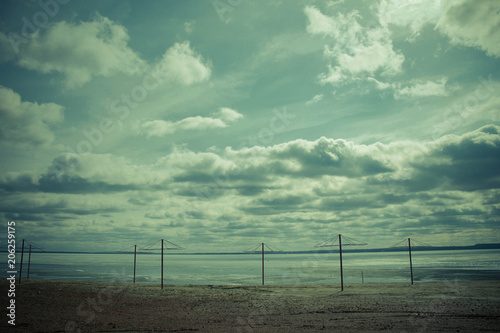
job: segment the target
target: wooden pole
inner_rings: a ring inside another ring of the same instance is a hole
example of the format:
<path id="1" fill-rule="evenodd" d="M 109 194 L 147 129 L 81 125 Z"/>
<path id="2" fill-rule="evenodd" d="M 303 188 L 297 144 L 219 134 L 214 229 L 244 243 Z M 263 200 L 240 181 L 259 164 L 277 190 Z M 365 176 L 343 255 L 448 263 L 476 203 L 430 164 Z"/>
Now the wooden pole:
<path id="1" fill-rule="evenodd" d="M 137 245 L 135 245 L 134 248 L 134 273 L 133 282 L 135 285 L 136 277 L 136 255 Z"/>
<path id="2" fill-rule="evenodd" d="M 262 285 L 264 285 L 264 243 L 262 243 Z"/>
<path id="3" fill-rule="evenodd" d="M 23 259 L 24 249 L 24 245 L 25 241 L 23 238 L 22 243 L 22 247 L 21 258 L 20 269 L 19 280 L 19 284 L 21 284 L 22 276 Z"/>
<path id="4" fill-rule="evenodd" d="M 411 248 L 411 242 L 409 237 L 408 239 L 408 243 L 409 255 L 410 269 L 411 285 L 413 285 L 413 274 L 412 265 Z"/>
<path id="5" fill-rule="evenodd" d="M 29 252 L 28 266 L 27 275 L 27 280 L 29 280 L 30 271 L 30 267 L 31 255 L 32 246 L 30 243 Z"/>
<path id="6" fill-rule="evenodd" d="M 163 262 L 163 242 L 164 242 L 162 238 L 161 243 L 161 289 L 163 289 L 163 267 L 164 269 Z"/>
<path id="7" fill-rule="evenodd" d="M 341 286 L 341 291 L 343 291 L 343 272 L 342 259 L 342 255 L 341 238 L 341 234 L 339 234 L 339 246 L 340 264 L 340 268 Z"/>
<path id="8" fill-rule="evenodd" d="M 362 270 L 361 273 L 362 285 L 364 283 L 363 272 Z"/>

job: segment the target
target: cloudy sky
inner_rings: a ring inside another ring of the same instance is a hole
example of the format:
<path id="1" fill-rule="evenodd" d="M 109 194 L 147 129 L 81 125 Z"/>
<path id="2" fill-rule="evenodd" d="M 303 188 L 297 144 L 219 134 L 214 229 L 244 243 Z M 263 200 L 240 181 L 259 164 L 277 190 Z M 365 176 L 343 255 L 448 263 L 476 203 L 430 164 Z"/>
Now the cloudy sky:
<path id="1" fill-rule="evenodd" d="M 240 251 L 263 242 L 285 250 L 305 250 L 338 233 L 367 242 L 369 247 L 391 246 L 408 236 L 433 245 L 463 245 L 500 241 L 500 3 L 495 0 L 409 0 L 347 1 L 319 0 L 121 1 L 4 0 L 0 20 L 0 192 L 0 214 L 2 221 L 16 220 L 18 238 L 25 238 L 50 250 L 119 250 L 135 244 L 144 245 L 163 238 L 183 246 L 189 251 Z"/>

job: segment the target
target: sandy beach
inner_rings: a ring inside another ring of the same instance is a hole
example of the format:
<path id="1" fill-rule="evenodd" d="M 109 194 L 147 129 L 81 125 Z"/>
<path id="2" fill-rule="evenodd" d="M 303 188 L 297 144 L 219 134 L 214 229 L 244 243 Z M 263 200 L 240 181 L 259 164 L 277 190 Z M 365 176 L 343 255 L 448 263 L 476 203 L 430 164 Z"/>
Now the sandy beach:
<path id="1" fill-rule="evenodd" d="M 178 285 L 165 285 L 163 290 L 156 284 L 138 284 L 111 282 L 92 282 L 29 280 L 16 287 L 16 332 L 255 332 L 351 332 L 389 331 L 402 332 L 462 332 L 495 331 L 500 330 L 500 281 L 447 282 L 406 284 L 347 284 L 341 293 L 338 284 L 246 286 Z M 4 315 L 0 328 L 13 328 L 6 322 L 9 318 Z M 4 279 L 1 286 L 7 291 L 9 286 Z M 7 295 L 5 291 L 4 304 L 8 304 Z"/>

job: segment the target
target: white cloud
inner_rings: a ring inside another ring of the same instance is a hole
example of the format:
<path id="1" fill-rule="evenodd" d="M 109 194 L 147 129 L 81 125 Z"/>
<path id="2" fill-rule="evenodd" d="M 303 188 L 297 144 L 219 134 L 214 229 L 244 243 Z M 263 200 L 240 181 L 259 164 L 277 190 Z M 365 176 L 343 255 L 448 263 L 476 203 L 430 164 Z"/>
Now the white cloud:
<path id="1" fill-rule="evenodd" d="M 234 110 L 229 108 L 224 107 L 219 110 L 219 112 L 215 113 L 214 116 L 217 116 L 222 120 L 226 122 L 233 122 L 243 118 L 243 115 Z"/>
<path id="2" fill-rule="evenodd" d="M 387 89 L 391 87 L 391 84 L 379 81 L 376 79 L 372 77 L 368 77 L 366 80 L 375 84 L 376 88 L 379 90 L 383 90 Z"/>
<path id="3" fill-rule="evenodd" d="M 356 144 L 350 141 L 340 139 L 336 140 L 322 137 L 314 142 L 300 139 L 268 147 L 255 146 L 251 148 L 244 148 L 240 150 L 234 150 L 230 148 L 226 148 L 224 156 L 238 165 L 242 169 L 236 173 L 240 175 L 246 173 L 253 174 L 260 179 L 274 174 L 281 176 L 290 175 L 294 177 L 309 177 L 313 178 L 325 175 L 337 175 L 351 177 L 357 177 L 375 173 L 386 172 L 388 166 L 381 156 L 380 147 L 376 145 L 366 146 Z"/>
<path id="4" fill-rule="evenodd" d="M 207 81 L 211 75 L 211 67 L 210 63 L 202 59 L 201 55 L 195 53 L 195 51 L 190 47 L 190 43 L 186 41 L 182 43 L 176 43 L 164 53 L 163 57 L 157 65 L 155 70 L 162 73 L 166 77 L 173 79 L 180 82 L 185 85 L 190 85 L 196 83 Z"/>
<path id="5" fill-rule="evenodd" d="M 45 103 L 41 104 L 23 101 L 20 95 L 11 89 L 0 86 L 0 137 L 3 142 L 38 145 L 49 145 L 54 139 L 54 135 L 49 126 L 63 121 L 63 107 L 54 103 Z"/>
<path id="6" fill-rule="evenodd" d="M 123 26 L 117 24 L 105 17 L 99 16 L 93 21 L 74 24 L 63 21 L 54 24 L 45 31 L 40 31 L 27 43 L 20 46 L 19 66 L 45 73 L 57 72 L 65 75 L 68 87 L 73 88 L 81 86 L 96 76 L 103 76 L 108 77 L 120 73 L 131 75 L 140 72 L 144 66 L 143 60 L 127 45 L 129 38 L 127 31 Z"/>
<path id="7" fill-rule="evenodd" d="M 197 117 L 189 117 L 176 122 L 167 121 L 161 120 L 157 120 L 147 121 L 140 125 L 139 132 L 144 135 L 148 137 L 161 137 L 170 134 L 172 134 L 179 130 L 200 130 L 218 128 L 223 128 L 227 126 L 223 121 L 219 119 L 215 119 L 207 117 L 195 116 Z"/>
<path id="8" fill-rule="evenodd" d="M 343 73 L 342 74 L 342 69 L 338 66 L 334 66 L 328 65 L 328 73 L 323 73 L 318 76 L 320 83 L 324 84 L 329 83 L 333 84 L 344 81 L 349 77 Z"/>
<path id="9" fill-rule="evenodd" d="M 77 177 L 88 182 L 100 182 L 109 185 L 157 185 L 168 179 L 168 174 L 163 170 L 156 170 L 154 166 L 148 165 L 141 165 L 135 164 L 126 158 L 109 154 L 79 154 L 65 153 L 59 155 L 53 162 L 52 168 L 48 170 L 52 173 L 60 173 L 69 178 Z"/>
<path id="10" fill-rule="evenodd" d="M 315 7 L 307 6 L 304 11 L 308 19 L 307 31 L 311 34 L 316 35 L 328 36 L 333 38 L 331 46 L 325 46 L 324 54 L 326 58 L 334 60 L 336 65 L 329 65 L 329 72 L 321 74 L 319 78 L 321 83 L 339 83 L 351 79 L 372 75 L 376 72 L 388 75 L 400 73 L 404 57 L 401 53 L 394 50 L 390 36 L 390 32 L 387 28 L 381 27 L 367 28 L 360 25 L 357 20 L 359 15 L 354 11 L 346 15 L 339 13 L 335 17 L 330 17 L 323 14 Z"/>
<path id="11" fill-rule="evenodd" d="M 483 0 L 479 1 L 473 0 L 463 0 L 459 1 L 446 1 L 445 6 L 446 12 L 438 22 L 437 27 L 451 39 L 452 43 L 475 47 L 479 48 L 487 52 L 487 54 L 500 57 L 500 3 L 496 0 Z"/>
<path id="12" fill-rule="evenodd" d="M 396 0 L 383 0 L 380 4 L 378 14 L 381 25 L 385 27 L 392 25 L 400 27 L 409 26 L 413 34 L 412 38 L 417 37 L 425 25 L 430 24 L 450 38 L 452 43 L 462 45 L 479 48 L 496 57 L 500 57 L 500 17 L 499 13 L 500 3 L 495 0 L 414 0 L 410 1 Z"/>
<path id="13" fill-rule="evenodd" d="M 129 36 L 125 27 L 116 23 L 105 17 L 98 16 L 95 20 L 76 24 L 63 21 L 53 24 L 46 31 L 40 30 L 26 43 L 20 43 L 19 48 L 18 63 L 21 67 L 46 73 L 56 72 L 64 75 L 69 88 L 79 87 L 88 82 L 94 77 L 99 76 L 109 77 L 121 73 L 128 75 L 133 75 L 143 72 L 147 65 L 134 50 L 128 46 Z M 207 81 L 211 75 L 211 65 L 192 49 L 189 42 L 175 43 L 171 48 L 167 49 L 158 63 L 154 64 L 152 74 L 159 79 L 163 78 L 187 85 Z M 3 52 L 0 58 L 0 62 L 12 59 L 14 55 L 10 42 L 4 34 L 0 32 L 0 48 Z M 192 31 L 193 22 L 186 22 L 185 27 L 188 33 Z"/>
<path id="14" fill-rule="evenodd" d="M 448 94 L 446 86 L 447 82 L 447 78 L 443 78 L 436 81 L 428 81 L 424 83 L 421 83 L 414 80 L 410 82 L 410 85 L 405 87 L 401 87 L 398 85 L 395 86 L 394 98 L 398 99 L 415 97 L 434 96 L 447 96 Z"/>
<path id="15" fill-rule="evenodd" d="M 379 6 L 378 11 L 379 21 L 382 26 L 387 27 L 388 25 L 403 26 L 409 26 L 414 37 L 418 36 L 423 26 L 429 23 L 436 22 L 442 14 L 442 0 L 382 0 Z"/>
<path id="16" fill-rule="evenodd" d="M 234 122 L 242 118 L 243 115 L 229 108 L 222 108 L 210 117 L 200 117 L 202 116 L 188 117 L 175 122 L 162 120 L 158 120 L 146 121 L 136 128 L 139 135 L 144 135 L 148 137 L 162 137 L 169 134 L 172 134 L 180 130 L 202 130 L 228 127 L 230 123 Z"/>
<path id="17" fill-rule="evenodd" d="M 346 1 L 344 0 L 332 0 L 326 3 L 328 4 L 325 4 L 329 7 L 334 7 L 344 3 Z"/>
<path id="18" fill-rule="evenodd" d="M 196 173 L 203 172 L 208 174 L 212 173 L 228 171 L 232 166 L 233 162 L 215 153 L 209 152 L 204 152 L 196 153 L 185 149 L 175 148 L 172 153 L 160 159 L 156 164 L 160 168 L 170 170 L 173 176 L 177 176 L 183 174 Z"/>
<path id="19" fill-rule="evenodd" d="M 113 228 L 122 234 L 136 236 L 136 220 L 159 219 L 158 223 L 148 224 L 146 236 L 151 238 L 158 229 L 167 225 L 184 236 L 183 243 L 194 249 L 202 243 L 198 238 L 216 236 L 229 239 L 223 247 L 239 248 L 242 236 L 253 239 L 255 230 L 272 234 L 279 229 L 286 233 L 287 238 L 304 239 L 310 244 L 312 238 L 331 231 L 332 222 L 360 233 L 381 233 L 390 229 L 413 230 L 415 223 L 421 228 L 421 232 L 480 229 L 487 233 L 495 222 L 491 215 L 499 187 L 498 172 L 500 141 L 500 127 L 491 125 L 460 136 L 447 136 L 426 144 L 400 141 L 363 145 L 341 139 L 295 140 L 272 146 L 194 152 L 180 147 L 152 164 L 138 165 L 124 158 L 106 154 L 63 154 L 54 161 L 54 165 L 66 164 L 70 167 L 59 182 L 53 175 L 53 171 L 38 176 L 28 173 L 13 173 L 0 178 L 0 188 L 8 193 L 4 210 L 6 215 L 33 222 L 33 227 L 42 228 L 41 220 L 71 219 L 87 228 L 93 227 L 91 219 L 107 225 L 114 219 Z"/>
<path id="20" fill-rule="evenodd" d="M 323 94 L 319 94 L 317 95 L 316 95 L 310 100 L 305 103 L 307 105 L 311 105 L 317 103 L 323 99 Z"/>
<path id="21" fill-rule="evenodd" d="M 340 13 L 337 17 L 337 20 L 322 14 L 316 7 L 310 6 L 306 6 L 304 11 L 308 19 L 307 31 L 311 34 L 321 34 L 327 36 L 338 37 L 340 28 L 341 25 L 345 24 L 346 19 L 343 14 Z"/>

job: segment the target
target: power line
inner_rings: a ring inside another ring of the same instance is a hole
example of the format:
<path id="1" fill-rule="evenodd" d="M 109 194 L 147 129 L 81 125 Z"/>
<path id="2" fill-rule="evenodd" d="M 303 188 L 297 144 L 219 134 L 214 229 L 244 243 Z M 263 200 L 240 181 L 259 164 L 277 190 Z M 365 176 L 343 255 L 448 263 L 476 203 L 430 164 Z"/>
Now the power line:
<path id="1" fill-rule="evenodd" d="M 413 246 L 419 246 L 428 247 L 432 247 L 434 246 L 417 240 L 413 238 L 411 238 L 412 247 Z M 406 248 L 407 246 L 407 242 L 408 238 L 406 238 L 401 241 L 397 243 L 390 247 L 391 248 Z"/>
<path id="2" fill-rule="evenodd" d="M 16 243 L 16 248 L 18 244 L 22 243 L 24 244 L 24 248 L 29 248 L 30 244 L 31 246 L 31 250 L 39 250 L 37 251 L 31 251 L 34 252 L 46 252 L 46 250 L 40 246 L 35 243 L 24 239 L 25 240 L 20 240 L 17 242 Z"/>
<path id="3" fill-rule="evenodd" d="M 325 241 L 319 243 L 314 247 L 328 247 L 339 246 L 339 237 L 337 236 L 333 236 L 335 237 L 330 238 Z M 340 235 L 342 239 L 341 244 L 345 246 L 350 245 L 367 245 L 367 243 L 342 235 Z"/>
<path id="4" fill-rule="evenodd" d="M 261 251 L 262 244 L 258 244 L 257 246 L 252 247 L 242 252 L 247 253 L 260 253 Z M 283 252 L 283 250 L 275 248 L 274 249 L 269 246 L 268 244 L 264 243 L 264 248 L 267 248 L 268 250 L 263 249 L 265 253 L 274 252 Z"/>
<path id="5" fill-rule="evenodd" d="M 176 244 L 165 239 L 163 241 L 163 247 L 162 244 L 162 240 L 158 241 L 156 241 L 143 247 L 139 248 L 139 250 L 147 251 L 158 250 L 178 250 L 185 249 L 181 246 Z M 168 243 L 169 244 L 171 245 L 169 247 Z"/>

